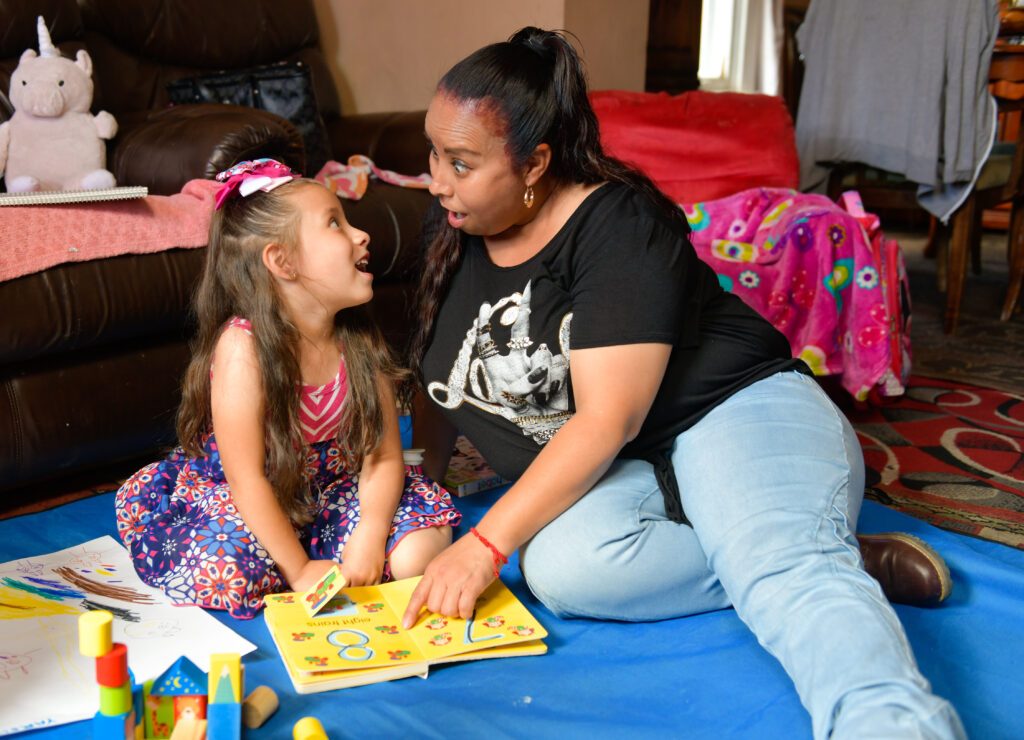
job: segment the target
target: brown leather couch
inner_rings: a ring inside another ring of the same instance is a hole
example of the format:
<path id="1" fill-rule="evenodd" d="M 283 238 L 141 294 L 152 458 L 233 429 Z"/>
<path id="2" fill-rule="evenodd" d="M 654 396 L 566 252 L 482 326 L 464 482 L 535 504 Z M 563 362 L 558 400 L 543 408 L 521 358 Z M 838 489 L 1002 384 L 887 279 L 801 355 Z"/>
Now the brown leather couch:
<path id="1" fill-rule="evenodd" d="M 344 162 L 351 153 L 367 154 L 381 167 L 405 173 L 420 173 L 428 165 L 422 111 L 393 114 L 344 115 L 318 40 L 317 22 L 310 0 L 0 0 L 0 90 L 5 92 L 22 50 L 37 47 L 35 16 L 44 15 L 54 42 L 66 56 L 87 48 L 94 62 L 94 111 L 107 110 L 116 117 L 120 130 L 108 149 L 108 166 L 122 185 L 147 185 L 151 194 L 172 194 L 191 178 L 210 176 L 241 159 L 272 155 L 301 170 L 306 156 L 295 127 L 270 113 L 223 105 L 169 106 L 165 85 L 174 79 L 224 69 L 244 68 L 284 60 L 302 60 L 311 71 L 334 159 Z M 189 303 L 205 249 L 173 249 L 156 254 L 123 256 L 62 265 L 0 284 L 0 511 L 53 488 L 44 483 L 156 454 L 174 441 L 173 422 L 190 338 Z M 431 199 L 426 192 L 373 183 L 363 200 L 343 202 L 350 221 L 370 233 L 375 296 L 371 307 L 390 340 L 399 345 L 406 334 L 406 304 L 422 220 Z M 0 121 L 12 113 L 0 96 Z"/>

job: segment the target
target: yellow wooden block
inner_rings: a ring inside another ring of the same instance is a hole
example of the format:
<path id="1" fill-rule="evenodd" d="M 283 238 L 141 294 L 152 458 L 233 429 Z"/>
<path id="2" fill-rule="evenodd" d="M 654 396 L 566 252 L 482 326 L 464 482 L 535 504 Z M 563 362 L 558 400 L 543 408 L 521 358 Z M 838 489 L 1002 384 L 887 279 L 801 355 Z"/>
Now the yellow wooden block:
<path id="1" fill-rule="evenodd" d="M 80 615 L 78 620 L 79 630 L 79 648 L 82 655 L 93 657 L 101 657 L 112 649 L 112 624 L 113 616 L 110 612 L 102 610 L 86 611 Z"/>
<path id="2" fill-rule="evenodd" d="M 241 703 L 243 694 L 242 683 L 241 658 L 239 653 L 229 653 L 225 654 L 211 654 L 208 676 L 208 695 L 210 703 L 221 703 L 226 702 Z M 230 690 L 230 698 L 224 694 Z"/>
<path id="3" fill-rule="evenodd" d="M 320 721 L 315 717 L 308 716 L 300 719 L 293 727 L 293 740 L 329 740 L 327 735 Z"/>

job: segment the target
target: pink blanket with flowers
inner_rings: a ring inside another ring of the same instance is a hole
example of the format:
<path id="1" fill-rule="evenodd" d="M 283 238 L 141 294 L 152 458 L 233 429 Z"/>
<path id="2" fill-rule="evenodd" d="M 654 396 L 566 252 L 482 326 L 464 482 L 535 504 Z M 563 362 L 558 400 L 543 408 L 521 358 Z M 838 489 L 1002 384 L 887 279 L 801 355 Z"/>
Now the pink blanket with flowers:
<path id="1" fill-rule="evenodd" d="M 839 375 L 842 386 L 861 402 L 872 396 L 901 395 L 910 372 L 909 340 L 906 334 L 909 302 L 902 259 L 897 243 L 881 236 L 877 217 L 864 213 L 857 193 L 846 193 L 839 204 L 821 195 L 802 194 L 789 189 L 755 188 L 720 199 L 682 206 L 692 229 L 691 240 L 701 258 L 715 270 L 723 287 L 739 296 L 787 336 L 794 355 L 803 358 L 817 375 Z"/>
<path id="2" fill-rule="evenodd" d="M 41 271 L 61 263 L 91 260 L 125 254 L 138 254 L 156 252 L 176 247 L 189 248 L 206 246 L 215 193 L 221 184 L 214 181 L 198 179 L 187 183 L 180 193 L 170 196 L 149 196 L 141 199 L 41 206 L 11 206 L 0 209 L 0 280 L 6 280 Z"/>

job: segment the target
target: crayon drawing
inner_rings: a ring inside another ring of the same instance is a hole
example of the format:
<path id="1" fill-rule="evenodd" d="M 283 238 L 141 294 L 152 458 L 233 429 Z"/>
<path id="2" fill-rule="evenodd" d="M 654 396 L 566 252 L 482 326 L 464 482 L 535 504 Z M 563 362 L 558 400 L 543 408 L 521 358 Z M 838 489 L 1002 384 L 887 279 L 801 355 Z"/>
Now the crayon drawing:
<path id="1" fill-rule="evenodd" d="M 4 698 L 4 710 L 0 715 L 0 735 L 87 719 L 99 708 L 93 660 L 78 654 L 78 616 L 87 610 L 104 609 L 114 613 L 113 640 L 127 644 L 130 666 L 138 682 L 156 677 L 183 654 L 205 670 L 211 653 L 226 652 L 250 653 L 256 647 L 198 607 L 174 606 L 164 594 L 142 583 L 133 569 L 127 551 L 109 535 L 59 552 L 0 564 L 0 693 Z"/>

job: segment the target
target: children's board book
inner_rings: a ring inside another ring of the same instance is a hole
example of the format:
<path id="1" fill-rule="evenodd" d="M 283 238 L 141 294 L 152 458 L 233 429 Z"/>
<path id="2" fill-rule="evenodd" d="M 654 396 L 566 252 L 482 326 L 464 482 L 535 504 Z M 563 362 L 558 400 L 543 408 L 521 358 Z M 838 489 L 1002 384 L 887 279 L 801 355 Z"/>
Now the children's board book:
<path id="1" fill-rule="evenodd" d="M 443 485 L 453 494 L 460 497 L 493 489 L 507 484 L 511 482 L 495 472 L 465 436 L 458 436 Z"/>
<path id="2" fill-rule="evenodd" d="M 374 586 L 349 587 L 336 594 L 314 617 L 308 617 L 297 592 L 265 596 L 265 621 L 297 693 L 306 694 L 416 676 L 425 678 L 431 665 L 457 661 L 544 654 L 548 648 L 542 640 L 548 633 L 500 579 L 495 581 L 480 595 L 473 618 L 446 617 L 423 611 L 414 626 L 406 631 L 400 624 L 411 594 L 420 579 L 416 577 Z"/>

